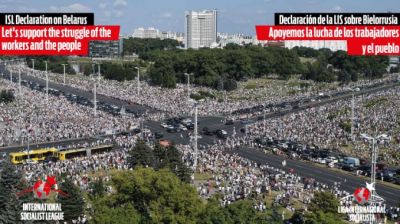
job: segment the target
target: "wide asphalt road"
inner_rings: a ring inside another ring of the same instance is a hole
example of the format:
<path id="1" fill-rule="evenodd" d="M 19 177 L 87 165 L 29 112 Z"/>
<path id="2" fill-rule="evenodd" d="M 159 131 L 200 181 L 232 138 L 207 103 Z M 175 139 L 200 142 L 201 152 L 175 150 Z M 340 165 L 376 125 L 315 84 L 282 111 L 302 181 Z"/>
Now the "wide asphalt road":
<path id="1" fill-rule="evenodd" d="M 327 168 L 314 165 L 314 164 L 302 161 L 289 159 L 279 156 L 271 154 L 266 154 L 258 150 L 247 148 L 242 148 L 234 151 L 229 151 L 229 153 L 236 153 L 240 156 L 251 160 L 260 164 L 268 164 L 274 167 L 280 168 L 286 171 L 290 169 L 294 169 L 294 172 L 303 177 L 313 178 L 328 185 L 333 186 L 334 182 L 341 182 L 342 189 L 352 193 L 357 187 L 366 187 L 366 180 L 348 173 L 337 171 Z M 377 179 L 376 190 L 377 194 L 384 198 L 388 206 L 398 206 L 400 202 L 400 188 L 396 188 L 381 184 Z M 281 166 L 284 159 L 287 163 L 285 167 Z"/>

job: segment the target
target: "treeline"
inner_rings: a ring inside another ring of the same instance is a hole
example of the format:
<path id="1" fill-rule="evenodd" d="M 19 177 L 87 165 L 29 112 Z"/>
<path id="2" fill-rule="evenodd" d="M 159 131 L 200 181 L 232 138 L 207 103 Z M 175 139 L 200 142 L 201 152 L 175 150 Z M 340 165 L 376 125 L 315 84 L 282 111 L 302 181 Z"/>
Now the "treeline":
<path id="1" fill-rule="evenodd" d="M 66 64 L 65 69 L 67 74 L 76 74 L 75 70 L 74 70 L 68 62 L 68 58 L 63 56 L 37 56 L 33 57 L 27 57 L 26 60 L 29 67 L 32 68 L 33 64 L 34 63 L 35 70 L 39 70 L 44 71 L 46 70 L 45 62 L 47 61 L 48 71 L 51 71 L 55 73 L 63 74 L 64 70 L 64 69 L 62 64 Z M 34 59 L 34 62 L 32 60 L 30 59 Z"/>
<path id="2" fill-rule="evenodd" d="M 127 38 L 129 39 L 124 39 L 123 44 L 123 55 L 131 55 L 134 53 L 138 55 L 144 55 L 144 54 L 154 50 L 171 50 L 176 48 L 181 45 L 177 40 L 169 39 L 164 39 L 162 40 L 158 38 Z"/>
<path id="3" fill-rule="evenodd" d="M 109 62 L 102 62 L 100 66 L 100 72 L 101 76 L 107 79 L 121 81 L 136 79 L 137 77 L 137 68 L 141 69 L 146 67 L 146 63 L 139 61 L 136 61 L 127 63 Z M 82 65 L 81 69 L 84 75 L 98 74 L 98 65 L 96 64 L 87 63 Z M 143 79 L 143 70 L 140 70 L 141 79 Z"/>
<path id="4" fill-rule="evenodd" d="M 9 90 L 1 90 L 0 95 L 0 103 L 9 103 L 14 101 L 15 97 L 13 91 Z"/>
<path id="5" fill-rule="evenodd" d="M 304 67 L 297 54 L 293 51 L 282 48 L 264 48 L 257 46 L 253 46 L 241 47 L 232 45 L 222 49 L 177 50 L 167 51 L 154 51 L 146 55 L 147 59 L 155 63 L 150 67 L 149 76 L 153 84 L 169 88 L 174 88 L 177 82 L 186 82 L 186 78 L 185 73 L 191 73 L 195 76 L 191 78 L 192 82 L 198 85 L 212 87 L 212 88 L 230 90 L 235 89 L 237 81 L 242 81 L 247 79 L 261 77 L 270 74 L 276 74 L 283 78 L 287 78 L 293 74 L 301 74 Z"/>
<path id="6" fill-rule="evenodd" d="M 342 51 L 332 52 L 328 49 L 316 50 L 308 48 L 295 48 L 290 50 L 283 48 L 252 46 L 241 47 L 237 45 L 229 45 L 224 49 L 177 50 L 161 51 L 153 51 L 144 55 L 142 58 L 154 62 L 149 70 L 149 76 L 152 83 L 163 87 L 174 88 L 177 82 L 186 83 L 186 78 L 185 73 L 193 73 L 192 82 L 198 85 L 211 87 L 220 90 L 231 90 L 236 88 L 236 82 L 246 80 L 252 78 L 257 78 L 273 74 L 282 79 L 287 79 L 294 75 L 301 74 L 301 79 L 313 80 L 319 82 L 328 82 L 339 81 L 345 83 L 363 78 L 373 79 L 382 77 L 386 70 L 388 63 L 388 57 L 370 56 L 359 56 L 361 57 L 348 56 L 347 53 Z M 310 58 L 308 62 L 302 63 L 300 57 Z"/>
<path id="7" fill-rule="evenodd" d="M 312 57 L 317 60 L 314 63 L 308 62 L 301 78 L 321 82 L 327 82 L 338 81 L 342 83 L 347 83 L 361 79 L 372 79 L 381 78 L 387 71 L 386 69 L 389 64 L 388 57 L 382 56 L 349 56 L 347 52 L 341 51 L 332 52 L 326 49 L 319 50 L 295 48 L 294 50 L 300 55 L 307 57 Z"/>

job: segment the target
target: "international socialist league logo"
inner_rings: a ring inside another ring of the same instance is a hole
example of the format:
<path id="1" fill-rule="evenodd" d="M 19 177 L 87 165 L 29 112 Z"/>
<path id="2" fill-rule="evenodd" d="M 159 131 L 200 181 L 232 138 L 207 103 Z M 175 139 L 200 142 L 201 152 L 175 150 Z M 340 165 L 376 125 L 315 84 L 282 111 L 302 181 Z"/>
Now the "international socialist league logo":
<path id="1" fill-rule="evenodd" d="M 355 188 L 357 189 L 354 191 L 354 197 L 356 201 L 360 204 L 364 204 L 369 201 L 369 200 L 371 193 L 367 188 L 363 187 L 359 188 Z"/>
<path id="2" fill-rule="evenodd" d="M 38 179 L 33 186 L 33 187 L 26 189 L 18 193 L 17 195 L 20 196 L 30 192 L 33 192 L 35 198 L 42 199 L 47 199 L 50 194 L 52 191 L 60 194 L 64 196 L 68 196 L 67 195 L 66 193 L 62 191 L 57 189 L 57 182 L 55 176 L 47 176 L 46 181 L 42 181 L 42 179 Z"/>
<path id="3" fill-rule="evenodd" d="M 56 184 L 57 183 L 55 179 L 55 177 L 49 176 L 45 182 L 40 179 L 34 184 L 33 189 L 34 196 L 35 198 L 44 199 L 48 198 L 49 195 L 52 189 Z"/>

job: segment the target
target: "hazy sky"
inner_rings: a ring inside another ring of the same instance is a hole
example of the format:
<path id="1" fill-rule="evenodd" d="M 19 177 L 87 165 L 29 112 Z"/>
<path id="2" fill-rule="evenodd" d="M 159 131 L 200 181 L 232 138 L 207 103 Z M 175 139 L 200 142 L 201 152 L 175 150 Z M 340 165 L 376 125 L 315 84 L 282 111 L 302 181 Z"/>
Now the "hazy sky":
<path id="1" fill-rule="evenodd" d="M 218 18 L 218 32 L 239 33 L 254 35 L 255 31 L 254 26 L 257 24 L 273 24 L 273 14 L 276 12 L 389 12 L 400 12 L 400 0 L 284 0 L 144 0 L 140 1 L 136 0 L 87 0 L 83 1 L 73 0 L 0 0 L 0 12 L 95 12 L 95 23 L 105 25 L 110 24 L 121 25 L 121 30 L 122 34 L 131 34 L 136 27 L 153 27 L 163 30 L 167 30 L 183 32 L 184 28 L 184 11 L 191 10 L 216 9 L 219 11 Z"/>

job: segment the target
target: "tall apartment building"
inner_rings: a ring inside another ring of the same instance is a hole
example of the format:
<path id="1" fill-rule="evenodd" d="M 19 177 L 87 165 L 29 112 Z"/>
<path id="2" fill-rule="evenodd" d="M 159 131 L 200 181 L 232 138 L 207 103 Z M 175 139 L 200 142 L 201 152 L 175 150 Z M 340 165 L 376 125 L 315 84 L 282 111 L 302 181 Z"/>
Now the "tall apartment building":
<path id="1" fill-rule="evenodd" d="M 185 12 L 185 48 L 190 48 L 197 49 L 203 47 L 211 47 L 213 43 L 217 42 L 217 10 L 205 10 L 203 11 L 191 11 Z"/>

